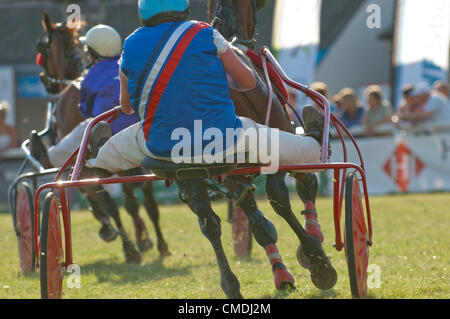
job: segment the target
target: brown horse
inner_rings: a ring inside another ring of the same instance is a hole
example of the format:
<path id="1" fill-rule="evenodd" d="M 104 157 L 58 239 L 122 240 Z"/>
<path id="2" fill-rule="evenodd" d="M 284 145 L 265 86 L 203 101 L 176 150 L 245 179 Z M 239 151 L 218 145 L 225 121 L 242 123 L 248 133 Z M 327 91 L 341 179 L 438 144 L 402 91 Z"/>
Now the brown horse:
<path id="1" fill-rule="evenodd" d="M 233 44 L 236 44 L 235 51 L 244 62 L 255 71 L 257 78 L 257 85 L 254 90 L 246 92 L 230 91 L 238 115 L 250 118 L 259 123 L 264 124 L 266 116 L 269 95 L 263 71 L 251 62 L 245 53 L 246 48 L 241 45 L 252 48 L 255 44 L 254 35 L 256 23 L 256 10 L 264 6 L 266 0 L 217 0 L 208 0 L 209 16 L 213 26 L 220 31 L 227 40 L 234 40 Z M 297 256 L 301 265 L 310 271 L 313 283 L 320 289 L 329 289 L 335 285 L 337 278 L 337 274 L 323 250 L 319 239 L 307 233 L 298 220 L 293 212 L 290 204 L 288 191 L 284 180 L 286 173 L 280 172 L 267 175 L 266 190 L 271 204 L 276 213 L 283 217 L 296 234 L 300 242 Z M 301 214 L 310 214 L 317 215 L 314 208 L 318 185 L 315 174 L 295 173 L 297 191 L 306 208 Z M 270 119 L 268 125 L 294 134 L 294 128 L 288 115 L 282 103 L 283 97 L 274 91 Z M 245 207 L 241 207 L 245 212 Z"/>
<path id="2" fill-rule="evenodd" d="M 41 79 L 47 90 L 51 93 L 60 93 L 56 108 L 56 119 L 58 135 L 61 138 L 71 132 L 83 119 L 78 109 L 79 97 L 78 84 L 72 80 L 80 78 L 82 70 L 80 43 L 78 39 L 78 29 L 69 27 L 63 23 L 53 24 L 46 12 L 41 20 L 45 33 L 38 45 L 38 50 L 42 57 L 43 72 L 41 74 Z M 140 255 L 129 239 L 123 227 L 119 214 L 117 205 L 110 195 L 100 186 L 83 188 L 82 190 L 91 205 L 93 213 L 101 223 L 108 223 L 107 216 L 111 216 L 119 229 L 127 262 L 140 262 Z M 142 252 L 152 248 L 153 244 L 148 236 L 144 221 L 139 215 L 139 204 L 135 196 L 133 184 L 123 184 L 122 186 L 125 196 L 125 201 L 124 205 L 128 213 L 132 216 L 135 229 L 135 233 L 138 246 Z M 161 256 L 170 255 L 167 244 L 163 237 L 159 222 L 159 210 L 153 194 L 153 182 L 140 183 L 144 197 L 144 204 L 148 214 L 155 228 L 157 239 L 157 246 Z M 140 169 L 132 171 L 124 172 L 123 174 L 137 174 L 141 173 Z"/>

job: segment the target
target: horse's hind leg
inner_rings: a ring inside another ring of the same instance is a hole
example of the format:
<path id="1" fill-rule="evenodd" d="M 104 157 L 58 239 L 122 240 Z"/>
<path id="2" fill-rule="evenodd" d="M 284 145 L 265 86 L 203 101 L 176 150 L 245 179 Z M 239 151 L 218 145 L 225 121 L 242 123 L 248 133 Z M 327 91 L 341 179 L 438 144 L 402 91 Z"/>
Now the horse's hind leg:
<path id="1" fill-rule="evenodd" d="M 282 172 L 279 172 L 275 174 L 268 174 L 266 178 L 266 190 L 270 204 L 278 215 L 280 215 L 289 225 L 295 233 L 300 241 L 304 242 L 308 240 L 308 235 L 297 219 L 292 211 L 289 198 L 289 193 L 284 180 L 286 173 Z"/>
<path id="2" fill-rule="evenodd" d="M 246 215 L 249 221 L 249 225 L 253 235 L 258 244 L 265 249 L 267 255 L 273 271 L 275 285 L 278 290 L 283 289 L 290 289 L 294 288 L 294 278 L 288 271 L 282 260 L 282 259 L 276 246 L 277 238 L 277 232 L 271 221 L 266 218 L 258 208 L 252 193 L 247 193 L 243 199 L 241 200 L 239 205 Z M 224 184 L 233 194 L 239 194 L 239 188 L 242 186 L 243 180 L 237 177 L 229 176 L 224 180 Z"/>
<path id="3" fill-rule="evenodd" d="M 216 255 L 221 277 L 221 287 L 225 294 L 230 298 L 242 298 L 239 282 L 230 267 L 222 246 L 221 237 L 221 230 L 220 219 L 213 211 L 209 200 L 207 186 L 206 182 L 202 179 L 193 179 L 191 180 L 178 180 L 177 184 L 192 211 L 198 216 L 201 231 L 206 238 L 210 241 Z"/>
<path id="4" fill-rule="evenodd" d="M 296 189 L 299 196 L 303 202 L 305 209 L 301 212 L 305 217 L 305 228 L 308 234 L 317 238 L 322 242 L 324 241 L 324 237 L 321 231 L 320 225 L 317 218 L 318 218 L 317 212 L 315 206 L 316 195 L 318 190 L 318 181 L 316 175 L 312 173 L 297 173 L 295 176 L 296 185 Z"/>
<path id="5" fill-rule="evenodd" d="M 297 251 L 297 256 L 301 265 L 307 268 L 310 272 L 312 280 L 316 287 L 323 290 L 330 289 L 335 285 L 337 278 L 337 274 L 322 248 L 321 242 L 316 237 L 309 235 L 301 225 L 293 213 L 290 204 L 288 190 L 284 181 L 285 172 L 279 172 L 275 174 L 267 175 L 266 188 L 269 200 L 276 213 L 285 219 L 296 234 L 302 244 Z M 301 251 L 307 262 L 299 257 Z"/>
<path id="6" fill-rule="evenodd" d="M 123 248 L 127 264 L 128 263 L 141 263 L 141 257 L 139 253 L 134 246 L 130 240 L 125 230 L 121 221 L 118 208 L 116 203 L 111 197 L 108 192 L 104 191 L 99 193 L 102 198 L 102 203 L 105 207 L 105 208 L 113 219 L 119 231 L 122 240 Z"/>
<path id="7" fill-rule="evenodd" d="M 102 206 L 101 201 L 102 200 L 98 193 L 103 191 L 103 188 L 100 186 L 88 186 L 84 187 L 80 187 L 81 193 L 85 196 L 88 201 L 90 205 L 89 209 L 97 220 L 101 223 L 102 227 L 100 228 L 99 235 L 104 241 L 108 242 L 112 241 L 116 238 L 119 233 L 110 223 L 110 217 L 108 213 L 104 209 Z"/>
<path id="8" fill-rule="evenodd" d="M 132 183 L 123 183 L 122 187 L 124 194 L 124 204 L 125 208 L 128 213 L 132 218 L 134 226 L 135 232 L 136 241 L 139 249 L 142 252 L 149 250 L 153 247 L 153 243 L 149 237 L 145 224 L 144 220 L 139 216 L 139 203 L 134 193 L 134 187 Z"/>
<path id="9" fill-rule="evenodd" d="M 142 189 L 144 197 L 144 204 L 147 211 L 148 215 L 152 222 L 154 226 L 157 239 L 157 247 L 161 257 L 168 256 L 172 255 L 171 254 L 168 249 L 168 245 L 164 239 L 161 229 L 159 221 L 159 217 L 160 215 L 158 206 L 154 197 L 153 186 L 153 182 L 149 181 L 143 183 Z"/>

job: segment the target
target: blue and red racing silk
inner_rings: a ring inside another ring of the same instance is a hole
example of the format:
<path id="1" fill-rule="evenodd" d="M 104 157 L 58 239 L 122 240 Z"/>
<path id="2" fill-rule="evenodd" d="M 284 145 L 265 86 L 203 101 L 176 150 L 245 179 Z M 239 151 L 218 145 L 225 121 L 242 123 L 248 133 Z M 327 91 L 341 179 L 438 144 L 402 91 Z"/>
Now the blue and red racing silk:
<path id="1" fill-rule="evenodd" d="M 119 100 L 120 88 L 118 57 L 104 58 L 92 66 L 89 70 L 81 84 L 79 109 L 81 114 L 85 118 L 95 117 L 107 111 L 120 104 Z M 113 135 L 125 128 L 139 121 L 136 115 L 128 115 L 121 113 L 118 118 L 111 123 L 111 127 Z"/>
<path id="2" fill-rule="evenodd" d="M 219 129 L 223 139 L 223 150 L 226 146 L 226 128 L 234 129 L 241 128 L 241 123 L 235 112 L 223 65 L 218 56 L 213 34 L 215 30 L 206 23 L 193 21 L 167 22 L 154 27 L 142 27 L 138 29 L 125 40 L 122 57 L 121 70 L 128 77 L 127 86 L 132 107 L 140 119 L 150 153 L 157 158 L 170 159 L 173 146 L 180 142 L 180 136 L 171 137 L 176 129 L 188 130 L 191 138 L 191 154 L 182 154 L 183 157 L 198 156 L 193 150 L 203 150 L 210 141 L 198 137 L 199 128 L 203 137 L 204 132 L 210 128 Z"/>

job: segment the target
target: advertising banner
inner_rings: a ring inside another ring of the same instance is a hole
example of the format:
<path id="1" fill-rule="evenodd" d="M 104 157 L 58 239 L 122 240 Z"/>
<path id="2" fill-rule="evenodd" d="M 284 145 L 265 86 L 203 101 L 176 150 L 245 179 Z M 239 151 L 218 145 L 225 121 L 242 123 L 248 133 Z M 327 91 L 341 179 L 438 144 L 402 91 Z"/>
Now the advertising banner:
<path id="1" fill-rule="evenodd" d="M 442 132 L 430 135 L 409 135 L 393 137 L 382 137 L 357 139 L 363 158 L 365 166 L 369 194 L 383 194 L 407 192 L 419 193 L 437 191 L 450 191 L 450 132 Z M 343 161 L 341 143 L 336 140 L 332 140 L 332 154 L 330 161 Z M 348 152 L 348 161 L 359 164 L 359 160 L 350 139 L 345 142 Z M 326 194 L 332 195 L 332 183 L 328 183 Z M 328 180 L 332 180 L 333 171 L 328 171 Z"/>

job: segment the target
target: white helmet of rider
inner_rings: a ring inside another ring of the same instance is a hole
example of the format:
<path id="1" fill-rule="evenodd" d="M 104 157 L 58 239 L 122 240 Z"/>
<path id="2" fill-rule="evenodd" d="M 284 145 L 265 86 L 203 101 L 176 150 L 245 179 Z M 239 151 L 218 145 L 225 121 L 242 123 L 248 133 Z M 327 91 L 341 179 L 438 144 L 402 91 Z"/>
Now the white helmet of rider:
<path id="1" fill-rule="evenodd" d="M 122 41 L 120 36 L 118 32 L 112 27 L 107 25 L 99 24 L 89 29 L 85 37 L 80 37 L 80 41 L 96 52 L 96 53 L 102 57 L 112 57 L 116 56 L 120 54 L 122 49 Z"/>

